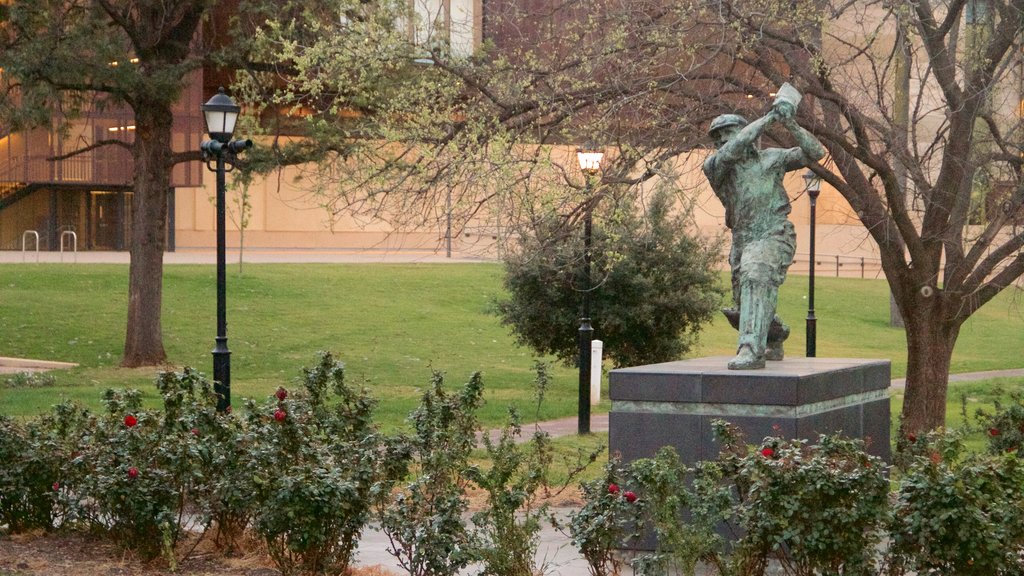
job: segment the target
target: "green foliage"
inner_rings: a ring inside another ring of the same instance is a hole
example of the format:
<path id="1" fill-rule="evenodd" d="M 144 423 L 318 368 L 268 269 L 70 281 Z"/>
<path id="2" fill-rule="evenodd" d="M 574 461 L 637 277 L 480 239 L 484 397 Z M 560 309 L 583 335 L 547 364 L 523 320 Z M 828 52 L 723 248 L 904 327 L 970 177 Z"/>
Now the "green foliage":
<path id="1" fill-rule="evenodd" d="M 62 497 L 68 490 L 65 468 L 68 461 L 75 457 L 81 434 L 88 426 L 91 420 L 89 414 L 73 404 L 66 402 L 55 406 L 50 413 L 23 425 L 8 417 L 0 417 L 0 462 L 4 463 L 0 470 L 0 526 L 13 533 L 37 529 L 48 530 L 59 527 L 69 520 L 69 511 Z"/>
<path id="2" fill-rule="evenodd" d="M 565 469 L 564 480 L 557 486 L 551 486 L 551 474 L 555 461 L 555 453 L 548 433 L 538 430 L 524 443 L 518 413 L 510 407 L 508 420 L 496 440 L 486 433 L 482 437 L 488 468 L 473 466 L 467 472 L 467 476 L 487 494 L 486 506 L 471 517 L 476 530 L 477 557 L 483 565 L 483 574 L 498 576 L 531 576 L 545 572 L 545 567 L 534 565 L 542 522 L 546 521 L 557 527 L 559 522 L 551 513 L 547 502 L 540 502 L 541 497 L 557 496 L 576 480 L 604 449 L 603 445 L 588 454 L 580 448 L 573 461 L 569 456 L 559 462 Z M 546 365 L 537 364 L 536 385 L 540 404 L 547 379 Z"/>
<path id="3" fill-rule="evenodd" d="M 321 353 L 318 366 L 303 370 L 303 390 L 290 394 L 284 387 L 262 403 L 248 402 L 246 446 L 239 480 L 250 485 L 255 531 L 266 543 L 271 556 L 283 574 L 341 574 L 348 566 L 362 530 L 368 521 L 374 500 L 388 493 L 397 476 L 387 473 L 393 469 L 387 441 L 376 430 L 372 422 L 373 401 L 364 390 L 354 390 L 345 384 L 343 367 L 328 353 Z"/>
<path id="4" fill-rule="evenodd" d="M 702 326 L 710 321 L 720 302 L 721 290 L 715 264 L 719 254 L 715 245 L 689 235 L 681 217 L 672 217 L 669 196 L 662 191 L 654 196 L 643 217 L 625 211 L 597 222 L 594 229 L 592 285 L 587 286 L 583 267 L 583 241 L 577 230 L 567 231 L 565 222 L 552 216 L 536 228 L 535 236 L 524 238 L 519 248 L 507 254 L 505 285 L 510 297 L 497 303 L 497 310 L 505 324 L 510 326 L 518 341 L 541 354 L 553 354 L 570 364 L 578 352 L 577 331 L 584 292 L 590 290 L 591 317 L 595 338 L 603 340 L 606 353 L 618 365 L 636 365 L 677 359 L 689 350 Z"/>
<path id="5" fill-rule="evenodd" d="M 210 524 L 204 499 L 195 498 L 212 488 L 214 463 L 224 458 L 227 444 L 215 441 L 220 435 L 212 431 L 221 425 L 215 412 L 216 398 L 209 383 L 189 369 L 180 374 L 166 373 L 158 377 L 157 385 L 164 399 L 164 411 L 142 410 L 140 393 L 134 390 L 108 391 L 104 394 L 105 413 L 96 417 L 95 423 L 82 438 L 77 457 L 70 462 L 66 492 L 62 493 L 75 508 L 76 519 L 97 532 L 107 533 L 120 545 L 137 551 L 145 557 L 163 556 L 174 561 L 176 546 L 193 526 L 185 508 L 187 502 L 194 498 L 201 529 Z"/>
<path id="6" fill-rule="evenodd" d="M 740 437 L 730 432 L 731 428 L 719 422 L 718 428 L 726 456 L 720 460 L 725 474 L 738 488 L 739 503 L 734 512 L 736 522 L 746 532 L 738 543 L 735 563 L 743 574 L 763 570 L 770 558 L 775 557 L 793 574 L 874 574 L 876 569 L 875 547 L 882 541 L 882 529 L 888 516 L 888 484 L 882 460 L 865 454 L 862 441 L 822 435 L 813 446 L 798 440 L 766 438 L 754 453 L 738 456 Z"/>
<path id="7" fill-rule="evenodd" d="M 490 468 L 485 470 L 477 466 L 469 467 L 466 476 L 487 493 L 487 507 L 473 514 L 472 520 L 476 528 L 478 556 L 483 565 L 483 574 L 510 576 L 531 576 L 535 574 L 534 559 L 539 537 L 540 524 L 546 517 L 547 505 L 536 505 L 537 492 L 544 488 L 551 457 L 549 437 L 543 432 L 536 432 L 524 450 L 516 441 L 523 435 L 518 415 L 514 409 L 510 409 L 509 419 L 496 442 L 487 433 L 482 436 Z"/>
<path id="8" fill-rule="evenodd" d="M 627 472 L 614 457 L 605 467 L 604 474 L 600 479 L 581 484 L 584 505 L 570 516 L 569 530 L 574 544 L 588 564 L 588 569 L 593 576 L 612 576 L 620 573 L 623 564 L 616 552 L 619 547 L 636 541 L 640 534 L 643 505 L 626 499 L 625 495 L 628 490 Z"/>
<path id="9" fill-rule="evenodd" d="M 693 574 L 700 562 L 720 564 L 725 545 L 724 538 L 715 531 L 723 518 L 727 518 L 734 501 L 722 469 L 714 463 L 702 463 L 692 470 L 682 463 L 672 448 L 661 448 L 655 458 L 635 461 L 629 470 L 639 491 L 643 494 L 649 523 L 657 539 L 657 546 L 653 553 L 642 555 L 633 562 L 637 574 L 650 575 L 670 573 Z M 691 489 L 678 489 L 692 483 Z M 684 517 L 688 518 L 686 522 L 679 521 Z"/>
<path id="10" fill-rule="evenodd" d="M 1024 458 L 1024 394 L 1012 392 L 1009 406 L 1005 406 L 999 401 L 995 401 L 995 413 L 979 409 L 977 413 L 980 427 L 987 439 L 988 451 L 993 454 L 1014 453 L 1020 458 Z"/>
<path id="11" fill-rule="evenodd" d="M 891 574 L 1017 575 L 1024 569 L 1024 545 L 1024 461 L 1013 452 L 1002 451 L 988 454 L 964 454 L 962 434 L 935 432 L 924 437 L 911 439 L 903 445 L 902 469 L 891 521 Z M 1005 422 L 1012 418 L 1008 412 L 998 411 L 993 418 Z"/>
<path id="12" fill-rule="evenodd" d="M 263 538 L 283 574 L 339 574 L 347 568 L 361 530 L 369 520 L 372 504 L 387 495 L 396 479 L 403 474 L 401 445 L 377 433 L 372 417 L 375 402 L 363 391 L 345 385 L 343 368 L 326 352 L 315 367 L 303 370 L 303 389 L 291 395 L 283 388 L 263 403 L 248 400 L 245 419 L 215 412 L 217 397 L 208 381 L 192 370 L 161 374 L 156 383 L 164 401 L 162 411 L 142 409 L 139 391 L 105 392 L 105 413 L 95 416 L 68 403 L 57 406 L 52 414 L 21 427 L 6 418 L 0 420 L 0 452 L 12 463 L 0 473 L 0 524 L 13 531 L 58 527 L 90 529 L 147 558 L 163 556 L 173 568 L 179 555 L 191 551 L 181 545 L 189 535 L 201 538 L 212 526 L 223 549 L 234 549 L 248 528 Z"/>
<path id="13" fill-rule="evenodd" d="M 683 465 L 671 448 L 663 449 L 655 458 L 638 460 L 623 468 L 612 461 L 604 479 L 583 485 L 585 504 L 573 519 L 572 535 L 595 576 L 618 573 L 619 567 L 611 550 L 637 536 L 639 526 L 646 526 L 658 540 L 655 552 L 638 554 L 631 565 L 637 574 L 719 574 L 725 576 L 762 576 L 767 573 L 800 576 L 824 575 L 899 576 L 907 574 L 978 575 L 1017 575 L 1024 569 L 1024 464 L 1014 451 L 991 454 L 963 454 L 962 434 L 937 432 L 902 443 L 901 467 L 888 471 L 881 461 L 865 453 L 863 442 L 822 435 L 817 444 L 771 437 L 752 447 L 745 444 L 736 427 L 719 421 L 714 425 L 723 447 L 718 459 L 690 467 Z M 634 489 L 639 496 L 627 507 L 620 495 Z M 889 472 L 895 476 L 895 494 L 890 494 Z M 992 418 L 1005 418 L 1009 411 L 1001 408 Z"/>
<path id="14" fill-rule="evenodd" d="M 463 517 L 467 509 L 466 490 L 468 482 L 469 459 L 480 429 L 475 413 L 482 403 L 483 386 L 480 374 L 475 373 L 457 394 L 445 391 L 443 374 L 435 372 L 418 408 L 409 416 L 414 431 L 407 440 L 408 462 L 414 477 L 389 500 L 380 504 L 381 527 L 390 541 L 389 551 L 411 576 L 441 576 L 455 573 L 476 559 L 473 554 L 474 538 Z"/>

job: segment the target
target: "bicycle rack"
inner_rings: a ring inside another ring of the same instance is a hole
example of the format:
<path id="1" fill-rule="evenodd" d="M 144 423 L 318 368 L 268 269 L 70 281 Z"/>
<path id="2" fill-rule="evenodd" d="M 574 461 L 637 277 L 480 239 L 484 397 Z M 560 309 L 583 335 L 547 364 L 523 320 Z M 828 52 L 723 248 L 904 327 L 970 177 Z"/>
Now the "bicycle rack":
<path id="1" fill-rule="evenodd" d="M 39 248 L 40 238 L 38 232 L 34 230 L 25 230 L 22 236 L 22 248 L 23 262 L 27 261 L 26 260 L 26 239 L 30 236 L 34 236 L 35 240 L 35 244 L 36 262 L 39 263 Z"/>
<path id="2" fill-rule="evenodd" d="M 60 261 L 64 262 L 65 238 L 66 237 L 70 236 L 71 240 L 71 244 L 74 256 L 74 262 L 77 263 L 77 234 L 71 230 L 66 230 L 61 233 L 60 242 Z"/>

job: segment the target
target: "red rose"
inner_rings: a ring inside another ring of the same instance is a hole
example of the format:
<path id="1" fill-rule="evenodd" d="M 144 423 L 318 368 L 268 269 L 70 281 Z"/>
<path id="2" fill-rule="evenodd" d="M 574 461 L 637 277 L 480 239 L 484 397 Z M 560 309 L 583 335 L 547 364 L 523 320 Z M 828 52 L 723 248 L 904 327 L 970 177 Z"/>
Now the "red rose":
<path id="1" fill-rule="evenodd" d="M 275 394 L 275 395 L 279 401 L 283 401 L 287 398 L 288 394 L 288 393 L 283 387 L 279 387 Z"/>
<path id="2" fill-rule="evenodd" d="M 939 464 L 942 460 L 942 456 L 937 452 L 934 451 L 929 454 L 929 458 L 932 463 L 935 464 Z"/>
<path id="3" fill-rule="evenodd" d="M 995 437 L 1000 435 L 1001 433 L 999 429 L 994 427 L 990 428 L 988 432 L 990 436 Z"/>
<path id="4" fill-rule="evenodd" d="M 134 479 L 138 477 L 139 473 L 138 469 L 135 467 L 130 467 L 127 473 L 129 479 Z"/>
<path id="5" fill-rule="evenodd" d="M 618 485 L 614 483 L 610 483 L 608 487 L 608 492 L 611 494 L 615 494 L 619 493 L 620 489 Z"/>
<path id="6" fill-rule="evenodd" d="M 129 428 L 136 426 L 138 422 L 137 418 L 133 415 L 127 415 L 124 419 L 124 425 Z"/>
<path id="7" fill-rule="evenodd" d="M 60 486 L 59 482 L 54 482 L 52 486 L 52 489 L 55 491 L 59 491 L 60 487 Z"/>
<path id="8" fill-rule="evenodd" d="M 917 438 L 916 434 L 912 433 L 910 433 L 907 435 L 907 439 L 911 442 L 916 442 Z"/>
<path id="9" fill-rule="evenodd" d="M 282 410 L 279 409 L 274 412 L 274 419 L 279 422 L 283 422 L 286 418 L 286 413 Z"/>
<path id="10" fill-rule="evenodd" d="M 200 430 L 197 428 L 192 428 L 191 430 L 191 434 L 195 436 L 199 436 L 200 434 Z"/>
<path id="11" fill-rule="evenodd" d="M 232 413 L 232 408 L 230 405 L 225 409 L 225 413 L 230 414 Z"/>
<path id="12" fill-rule="evenodd" d="M 624 492 L 624 496 L 627 501 L 627 502 L 632 503 L 636 501 L 637 500 L 637 496 L 634 492 L 630 491 Z"/>
<path id="13" fill-rule="evenodd" d="M 762 457 L 763 456 L 768 458 L 773 457 L 775 453 L 773 449 L 769 447 L 767 447 L 761 450 Z"/>

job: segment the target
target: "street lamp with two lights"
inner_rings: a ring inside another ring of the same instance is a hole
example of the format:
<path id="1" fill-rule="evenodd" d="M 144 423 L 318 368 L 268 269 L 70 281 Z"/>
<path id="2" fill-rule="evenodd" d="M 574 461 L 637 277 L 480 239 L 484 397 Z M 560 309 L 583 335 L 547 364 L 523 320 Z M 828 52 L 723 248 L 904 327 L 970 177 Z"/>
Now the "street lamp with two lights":
<path id="1" fill-rule="evenodd" d="M 205 119 L 207 131 L 211 139 L 201 144 L 202 158 L 207 164 L 207 168 L 216 173 L 217 310 L 217 334 L 213 351 L 213 367 L 214 389 L 219 396 L 217 410 L 223 412 L 230 408 L 230 352 L 227 345 L 226 326 L 225 198 L 226 192 L 225 175 L 228 165 L 234 169 L 238 153 L 252 146 L 252 140 L 231 140 L 241 108 L 220 88 L 217 94 L 201 106 Z"/>

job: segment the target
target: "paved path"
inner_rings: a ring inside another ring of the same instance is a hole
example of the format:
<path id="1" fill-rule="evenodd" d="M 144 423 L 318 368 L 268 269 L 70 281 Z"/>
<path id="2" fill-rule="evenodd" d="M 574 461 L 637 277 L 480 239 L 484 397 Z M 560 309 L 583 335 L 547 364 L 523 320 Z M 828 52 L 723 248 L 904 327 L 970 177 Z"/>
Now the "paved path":
<path id="1" fill-rule="evenodd" d="M 495 262 L 495 260 L 464 253 L 454 253 L 450 259 L 444 252 L 408 249 L 396 250 L 374 249 L 330 249 L 246 248 L 244 252 L 244 263 L 453 263 L 463 264 L 468 263 Z M 74 254 L 70 252 L 22 252 L 18 250 L 0 250 L 0 263 L 19 263 L 32 264 L 37 263 L 92 264 L 129 264 L 129 252 L 87 251 Z M 169 265 L 184 264 L 216 264 L 216 252 L 212 249 L 182 249 L 164 254 L 164 263 Z M 239 257 L 238 249 L 228 249 L 225 256 L 228 264 L 237 264 Z"/>

